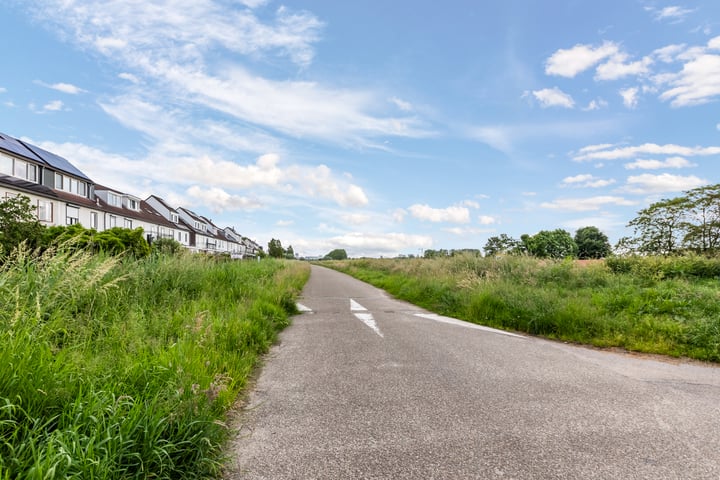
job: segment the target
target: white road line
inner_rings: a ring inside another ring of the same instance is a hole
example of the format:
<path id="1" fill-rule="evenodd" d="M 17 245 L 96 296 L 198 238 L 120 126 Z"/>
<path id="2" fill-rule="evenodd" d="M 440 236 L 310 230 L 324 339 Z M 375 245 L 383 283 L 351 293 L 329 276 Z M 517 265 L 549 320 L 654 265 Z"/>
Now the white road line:
<path id="1" fill-rule="evenodd" d="M 302 304 L 298 303 L 296 303 L 297 308 L 299 312 L 312 312 L 312 309 Z"/>
<path id="2" fill-rule="evenodd" d="M 381 337 L 384 338 L 383 334 L 378 327 L 372 314 L 370 313 L 354 313 L 354 316 L 360 320 L 373 330 L 377 334 Z"/>
<path id="3" fill-rule="evenodd" d="M 367 311 L 367 309 L 354 300 L 350 298 L 350 307 L 351 311 Z"/>
<path id="4" fill-rule="evenodd" d="M 476 329 L 498 334 L 519 338 L 527 338 L 525 337 L 514 333 L 492 328 L 467 322 L 456 319 L 435 314 L 416 313 L 413 315 L 431 320 L 455 325 L 467 328 Z"/>

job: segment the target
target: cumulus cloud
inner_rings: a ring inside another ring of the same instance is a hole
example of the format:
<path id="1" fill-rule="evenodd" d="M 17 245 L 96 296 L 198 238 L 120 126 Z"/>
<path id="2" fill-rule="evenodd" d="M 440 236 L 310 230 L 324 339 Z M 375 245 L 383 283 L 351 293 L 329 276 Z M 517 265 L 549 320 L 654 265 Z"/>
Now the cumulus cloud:
<path id="1" fill-rule="evenodd" d="M 230 194 L 221 188 L 215 187 L 206 188 L 198 186 L 193 186 L 186 190 L 191 205 L 199 204 L 210 209 L 216 213 L 233 210 L 245 210 L 258 208 L 262 206 L 258 201 L 244 196 L 234 195 Z"/>
<path id="2" fill-rule="evenodd" d="M 461 206 L 452 206 L 440 209 L 438 208 L 433 208 L 425 204 L 415 204 L 407 208 L 412 216 L 420 220 L 434 222 L 465 223 L 470 222 L 470 212 L 468 208 Z"/>
<path id="3" fill-rule="evenodd" d="M 599 210 L 607 205 L 624 206 L 628 206 L 635 205 L 635 203 L 622 197 L 616 196 L 596 196 L 585 198 L 569 198 L 557 199 L 551 202 L 544 202 L 539 205 L 543 208 L 567 211 L 590 211 Z"/>
<path id="4" fill-rule="evenodd" d="M 561 181 L 563 186 L 569 186 L 575 188 L 599 188 L 611 185 L 615 183 L 615 179 L 600 179 L 590 174 L 581 174 L 565 178 Z"/>
<path id="5" fill-rule="evenodd" d="M 481 225 L 490 225 L 495 224 L 499 221 L 494 217 L 485 215 L 478 216 L 478 220 Z"/>
<path id="6" fill-rule="evenodd" d="M 531 92 L 533 96 L 539 101 L 541 106 L 544 108 L 557 106 L 567 108 L 574 108 L 575 103 L 571 96 L 554 86 L 551 90 L 548 88 Z"/>
<path id="7" fill-rule="evenodd" d="M 665 173 L 660 175 L 646 174 L 628 177 L 626 185 L 623 190 L 630 193 L 647 195 L 648 194 L 653 194 L 685 191 L 705 185 L 709 183 L 706 179 L 702 179 L 696 176 L 683 176 L 673 175 Z"/>
<path id="8" fill-rule="evenodd" d="M 583 148 L 573 155 L 573 160 L 578 161 L 606 160 L 629 159 L 641 155 L 668 155 L 688 157 L 691 156 L 701 156 L 716 155 L 720 154 L 720 147 L 715 146 L 707 147 L 689 147 L 672 144 L 659 145 L 652 143 L 646 143 L 641 145 L 635 146 L 617 147 L 612 144 L 591 145 Z"/>
<path id="9" fill-rule="evenodd" d="M 615 80 L 629 76 L 647 75 L 650 71 L 650 66 L 653 62 L 652 57 L 645 57 L 640 60 L 632 62 L 628 62 L 629 56 L 623 53 L 620 53 L 613 56 L 606 62 L 599 65 L 596 70 L 595 78 L 599 80 Z"/>
<path id="10" fill-rule="evenodd" d="M 328 240 L 328 244 L 337 248 L 345 248 L 351 256 L 361 256 L 365 255 L 369 256 L 390 255 L 410 251 L 415 251 L 420 248 L 428 248 L 432 246 L 433 242 L 432 237 L 421 235 L 414 235 L 402 233 L 375 233 L 352 232 L 333 237 Z"/>
<path id="11" fill-rule="evenodd" d="M 637 87 L 632 87 L 620 90 L 619 93 L 623 100 L 623 104 L 628 108 L 633 109 L 637 107 L 639 90 Z"/>
<path id="12" fill-rule="evenodd" d="M 593 111 L 598 110 L 602 108 L 606 108 L 608 106 L 608 102 L 603 99 L 593 99 L 588 103 L 587 107 L 583 108 L 584 111 Z"/>
<path id="13" fill-rule="evenodd" d="M 64 106 L 63 102 L 59 100 L 55 100 L 49 102 L 43 106 L 43 111 L 53 112 L 62 110 Z"/>
<path id="14" fill-rule="evenodd" d="M 619 49 L 618 45 L 612 42 L 605 42 L 597 48 L 590 45 L 579 44 L 569 49 L 559 49 L 548 58 L 545 65 L 545 73 L 549 75 L 554 75 L 572 78 L 578 74 L 592 67 L 600 62 L 604 59 L 618 53 Z"/>
<path id="15" fill-rule="evenodd" d="M 639 159 L 633 162 L 625 164 L 625 168 L 631 170 L 636 169 L 655 170 L 657 169 L 672 168 L 676 169 L 693 167 L 697 165 L 690 162 L 682 157 L 676 156 L 674 157 L 670 157 L 664 160 L 648 159 Z"/>
<path id="16" fill-rule="evenodd" d="M 670 87 L 660 95 L 661 100 L 670 101 L 671 105 L 677 107 L 698 105 L 709 102 L 720 95 L 720 55 L 708 54 L 703 54 L 684 64 L 680 72 L 656 77 L 657 82 L 662 85 L 666 84 Z"/>

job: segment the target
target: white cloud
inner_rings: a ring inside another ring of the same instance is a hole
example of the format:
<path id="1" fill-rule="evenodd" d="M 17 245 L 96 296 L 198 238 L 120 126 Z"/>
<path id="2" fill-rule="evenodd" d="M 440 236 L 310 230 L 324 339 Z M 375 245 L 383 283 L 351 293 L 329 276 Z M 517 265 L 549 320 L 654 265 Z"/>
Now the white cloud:
<path id="1" fill-rule="evenodd" d="M 654 12 L 656 20 L 669 20 L 677 22 L 683 20 L 686 16 L 695 10 L 684 8 L 680 6 L 668 6 L 658 10 L 653 8 L 649 9 Z"/>
<path id="2" fill-rule="evenodd" d="M 485 215 L 478 216 L 478 220 L 481 225 L 489 225 L 496 224 L 498 220 L 494 217 Z"/>
<path id="3" fill-rule="evenodd" d="M 667 84 L 671 87 L 663 92 L 659 97 L 664 101 L 670 100 L 672 106 L 676 107 L 697 105 L 709 102 L 720 96 L 720 55 L 703 54 L 684 64 L 682 70 L 675 74 L 668 74 L 654 78 L 660 84 Z"/>
<path id="4" fill-rule="evenodd" d="M 695 176 L 683 176 L 673 175 L 665 173 L 660 175 L 644 174 L 637 176 L 632 176 L 627 179 L 627 184 L 623 190 L 630 193 L 647 195 L 650 194 L 685 191 L 705 185 L 709 183 L 707 180 L 699 178 Z"/>
<path id="5" fill-rule="evenodd" d="M 599 188 L 611 185 L 615 183 L 615 179 L 599 179 L 590 174 L 581 174 L 565 178 L 561 181 L 563 186 L 569 186 L 575 188 Z"/>
<path id="6" fill-rule="evenodd" d="M 0 87 L 0 93 L 6 93 L 7 91 L 7 89 L 3 87 Z"/>
<path id="7" fill-rule="evenodd" d="M 559 88 L 555 87 L 551 89 L 548 88 L 531 92 L 540 103 L 543 108 L 557 106 L 567 108 L 574 108 L 575 103 L 571 96 L 562 91 Z"/>
<path id="8" fill-rule="evenodd" d="M 667 168 L 674 168 L 676 169 L 693 167 L 697 165 L 692 163 L 682 157 L 674 156 L 676 157 L 670 157 L 664 160 L 646 159 L 639 159 L 631 163 L 625 164 L 625 169 L 642 169 L 651 170 Z"/>
<path id="9" fill-rule="evenodd" d="M 409 112 L 413 110 L 413 106 L 411 103 L 396 97 L 390 97 L 390 102 L 397 106 L 399 109 L 405 112 Z"/>
<path id="10" fill-rule="evenodd" d="M 58 111 L 62 110 L 64 105 L 62 101 L 58 100 L 54 100 L 54 101 L 49 102 L 43 106 L 43 110 L 46 111 Z"/>
<path id="11" fill-rule="evenodd" d="M 443 231 L 450 233 L 457 236 L 465 236 L 463 237 L 472 236 L 476 236 L 489 233 L 495 231 L 495 229 L 468 228 L 458 227 L 444 228 Z"/>
<path id="12" fill-rule="evenodd" d="M 686 50 L 686 44 L 673 44 L 654 50 L 652 55 L 657 58 L 661 61 L 667 63 L 671 63 L 675 61 L 680 54 Z"/>
<path id="13" fill-rule="evenodd" d="M 603 99 L 594 99 L 589 102 L 587 106 L 582 110 L 587 111 L 591 111 L 598 110 L 602 108 L 606 108 L 608 106 L 608 102 Z"/>
<path id="14" fill-rule="evenodd" d="M 597 67 L 595 78 L 599 80 L 616 80 L 628 76 L 635 76 L 647 74 L 650 70 L 649 68 L 653 61 L 651 57 L 645 57 L 641 60 L 627 63 L 628 55 L 623 53 L 619 53 L 614 55 L 606 62 Z"/>
<path id="15" fill-rule="evenodd" d="M 628 108 L 633 109 L 637 107 L 639 90 L 637 87 L 631 87 L 626 89 L 622 89 L 618 92 L 623 99 L 623 104 Z"/>
<path id="16" fill-rule="evenodd" d="M 128 81 L 134 84 L 138 84 L 140 83 L 140 79 L 135 75 L 134 75 L 130 73 L 125 72 L 118 74 L 118 78 L 120 78 Z"/>
<path id="17" fill-rule="evenodd" d="M 432 237 L 421 235 L 414 235 L 402 233 L 375 233 L 352 232 L 333 237 L 327 241 L 327 245 L 336 248 L 345 248 L 350 256 L 370 256 L 391 255 L 411 251 L 416 251 L 421 248 L 425 249 L 432 246 L 433 242 Z"/>
<path id="18" fill-rule="evenodd" d="M 635 205 L 635 203 L 622 197 L 614 196 L 596 196 L 585 198 L 570 198 L 558 199 L 551 202 L 545 202 L 540 205 L 543 208 L 567 211 L 590 211 L 599 210 L 607 205 L 624 206 L 628 206 Z"/>
<path id="19" fill-rule="evenodd" d="M 507 128 L 496 126 L 482 126 L 471 129 L 470 136 L 502 152 L 509 152 L 512 148 L 512 137 L 511 133 Z"/>
<path id="20" fill-rule="evenodd" d="M 579 44 L 569 49 L 559 49 L 546 60 L 545 73 L 549 75 L 555 75 L 572 78 L 602 61 L 602 60 L 615 54 L 619 51 L 618 45 L 612 42 L 604 42 L 601 46 L 597 47 Z"/>
<path id="21" fill-rule="evenodd" d="M 466 223 L 470 222 L 470 213 L 468 208 L 460 206 L 451 206 L 443 209 L 433 208 L 427 205 L 414 204 L 408 208 L 409 211 L 412 216 L 420 220 L 434 222 Z"/>
<path id="22" fill-rule="evenodd" d="M 296 223 L 292 220 L 279 220 L 276 222 L 276 226 L 283 227 L 287 227 L 292 225 Z"/>
<path id="23" fill-rule="evenodd" d="M 221 188 L 215 187 L 205 188 L 197 186 L 193 186 L 186 190 L 191 205 L 199 204 L 210 209 L 216 213 L 232 210 L 245 210 L 258 208 L 262 206 L 258 201 L 242 196 L 230 194 Z"/>
<path id="24" fill-rule="evenodd" d="M 581 149 L 578 153 L 573 155 L 573 160 L 578 161 L 606 160 L 627 159 L 632 158 L 638 155 L 670 155 L 687 157 L 690 156 L 699 156 L 716 155 L 720 154 L 720 147 L 713 146 L 709 147 L 688 147 L 672 144 L 660 145 L 652 143 L 646 143 L 638 146 L 616 147 L 612 144 L 592 145 Z"/>

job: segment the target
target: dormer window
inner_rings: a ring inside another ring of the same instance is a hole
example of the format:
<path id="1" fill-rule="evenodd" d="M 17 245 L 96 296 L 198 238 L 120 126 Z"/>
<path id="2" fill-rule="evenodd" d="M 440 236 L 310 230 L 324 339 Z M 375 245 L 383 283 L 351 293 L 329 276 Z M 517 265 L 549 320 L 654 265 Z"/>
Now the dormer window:
<path id="1" fill-rule="evenodd" d="M 201 225 L 200 222 L 196 221 L 195 220 L 194 225 L 197 230 L 203 230 Z"/>
<path id="2" fill-rule="evenodd" d="M 37 183 L 38 175 L 38 169 L 37 165 L 6 155 L 0 153 L 0 173 L 12 176 L 35 183 Z"/>
<path id="3" fill-rule="evenodd" d="M 179 219 L 178 214 L 176 213 L 171 212 L 170 214 L 170 218 L 173 223 L 178 223 Z"/>
<path id="4" fill-rule="evenodd" d="M 121 207 L 122 205 L 121 197 L 118 195 L 114 193 L 110 192 L 108 192 L 108 204 L 115 207 Z"/>
<path id="5" fill-rule="evenodd" d="M 139 210 L 139 204 L 136 200 L 132 199 L 128 199 L 128 208 L 132 210 L 137 211 Z"/>

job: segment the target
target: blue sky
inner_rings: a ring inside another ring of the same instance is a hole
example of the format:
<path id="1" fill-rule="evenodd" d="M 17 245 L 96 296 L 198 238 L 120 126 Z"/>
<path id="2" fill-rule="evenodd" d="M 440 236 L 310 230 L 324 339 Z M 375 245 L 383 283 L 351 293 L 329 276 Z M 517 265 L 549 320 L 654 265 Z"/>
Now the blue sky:
<path id="1" fill-rule="evenodd" d="M 0 78 L 0 130 L 65 156 L 96 182 L 143 198 L 152 193 L 234 228 L 264 245 L 273 237 L 302 255 L 320 255 L 342 247 L 352 256 L 387 256 L 419 253 L 424 249 L 482 248 L 489 236 L 505 233 L 514 237 L 547 229 L 597 226 L 614 241 L 629 233 L 625 226 L 642 207 L 695 187 L 720 182 L 720 2 L 710 0 L 679 3 L 644 0 L 562 0 L 345 2 L 334 0 L 279 2 L 268 0 L 12 0 L 0 3 L 0 26 L 4 64 Z"/>

